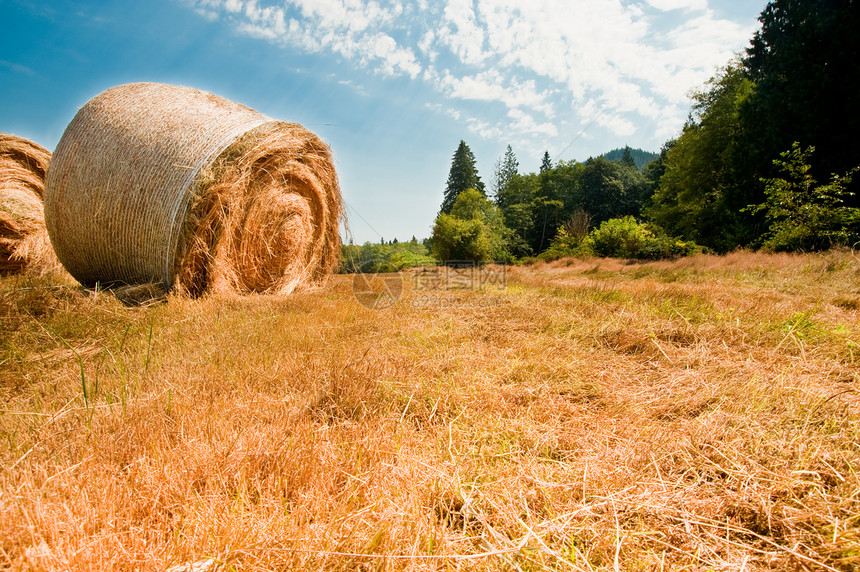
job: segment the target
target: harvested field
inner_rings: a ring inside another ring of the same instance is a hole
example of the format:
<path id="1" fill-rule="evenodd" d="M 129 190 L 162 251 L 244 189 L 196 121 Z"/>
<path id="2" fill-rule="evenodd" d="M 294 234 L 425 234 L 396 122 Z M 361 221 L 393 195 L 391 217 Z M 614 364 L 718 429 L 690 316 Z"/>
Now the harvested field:
<path id="1" fill-rule="evenodd" d="M 848 570 L 860 567 L 860 324 L 860 263 L 848 251 L 805 256 L 741 253 L 648 264 L 593 259 L 484 271 L 487 283 L 404 272 L 399 300 L 374 311 L 354 299 L 352 276 L 336 275 L 326 288 L 289 296 L 170 298 L 163 304 L 128 308 L 106 293 L 87 293 L 39 279 L 0 279 L 0 387 L 4 405 L 0 417 L 0 568 L 19 570 L 163 570 L 194 562 L 211 570 Z"/>

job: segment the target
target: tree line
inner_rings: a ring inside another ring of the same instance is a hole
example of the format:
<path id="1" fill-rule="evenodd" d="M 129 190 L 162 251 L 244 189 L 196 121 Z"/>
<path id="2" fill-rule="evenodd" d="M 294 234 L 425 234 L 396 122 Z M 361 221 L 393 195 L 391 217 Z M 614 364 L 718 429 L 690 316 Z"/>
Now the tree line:
<path id="1" fill-rule="evenodd" d="M 664 144 L 657 159 L 639 167 L 629 146 L 615 156 L 553 163 L 545 152 L 538 173 L 521 174 L 511 145 L 495 165 L 488 192 L 475 167 L 475 158 L 465 141 L 461 141 L 454 154 L 442 202 L 430 239 L 431 253 L 439 260 L 507 261 L 532 255 L 544 258 L 581 254 L 652 258 L 676 256 L 707 249 L 722 253 L 739 247 L 805 251 L 852 244 L 860 238 L 860 207 L 853 178 L 860 161 L 855 143 L 860 132 L 860 34 L 854 33 L 860 23 L 860 7 L 856 0 L 771 0 L 759 16 L 760 25 L 745 52 L 730 62 L 693 95 L 693 107 L 680 135 Z"/>

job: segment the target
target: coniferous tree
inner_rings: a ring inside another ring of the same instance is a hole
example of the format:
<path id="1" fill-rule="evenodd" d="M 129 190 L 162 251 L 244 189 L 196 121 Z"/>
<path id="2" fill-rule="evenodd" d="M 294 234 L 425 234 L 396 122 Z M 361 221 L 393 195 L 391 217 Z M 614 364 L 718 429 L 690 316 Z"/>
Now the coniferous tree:
<path id="1" fill-rule="evenodd" d="M 627 167 L 635 169 L 637 168 L 635 161 L 633 157 L 631 149 L 629 146 L 625 146 L 623 152 L 621 159 L 621 164 Z"/>
<path id="2" fill-rule="evenodd" d="M 777 176 L 773 162 L 797 140 L 802 146 L 813 146 L 817 149 L 811 171 L 818 180 L 826 180 L 834 173 L 843 173 L 858 165 L 856 140 L 860 130 L 860 115 L 857 111 L 857 95 L 860 91 L 860 35 L 860 6 L 856 0 L 771 0 L 760 15 L 761 29 L 755 33 L 743 62 L 746 72 L 757 87 L 741 109 L 741 121 L 751 168 L 745 169 L 754 185 L 759 179 Z M 860 197 L 854 195 L 854 206 L 858 206 Z"/>
<path id="3" fill-rule="evenodd" d="M 512 149 L 511 145 L 507 145 L 504 156 L 498 160 L 495 167 L 492 193 L 496 199 L 503 193 L 505 188 L 508 184 L 518 172 L 519 163 Z"/>
<path id="4" fill-rule="evenodd" d="M 547 150 L 543 155 L 540 169 L 540 173 L 546 172 L 552 169 L 552 164 L 550 156 Z"/>
<path id="5" fill-rule="evenodd" d="M 449 213 L 460 193 L 466 189 L 473 188 L 485 195 L 484 185 L 479 176 L 476 168 L 474 155 L 465 141 L 461 140 L 453 157 L 441 208 L 441 213 Z"/>
<path id="6" fill-rule="evenodd" d="M 631 148 L 627 146 L 623 148 L 618 148 L 603 154 L 602 156 L 611 161 L 622 162 L 627 151 L 629 148 L 629 154 L 635 167 L 642 170 L 647 164 L 655 159 L 659 156 L 659 153 L 650 152 L 637 148 Z"/>

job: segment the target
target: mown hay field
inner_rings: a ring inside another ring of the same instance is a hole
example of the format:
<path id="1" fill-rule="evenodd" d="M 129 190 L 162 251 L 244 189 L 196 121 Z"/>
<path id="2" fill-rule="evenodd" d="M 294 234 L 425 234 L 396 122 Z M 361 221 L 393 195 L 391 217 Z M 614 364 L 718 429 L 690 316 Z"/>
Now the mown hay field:
<path id="1" fill-rule="evenodd" d="M 355 300 L 353 276 L 335 275 L 324 289 L 286 296 L 170 298 L 164 303 L 128 308 L 107 292 L 87 292 L 49 278 L 8 277 L 0 280 L 0 570 L 185 570 L 190 562 L 211 570 L 846 570 L 860 568 L 860 329 L 860 262 L 847 251 L 815 255 L 732 254 L 641 265 L 594 259 L 510 268 L 486 284 L 428 279 L 426 274 L 406 273 L 394 279 L 402 289 L 396 303 L 370 308 Z"/>

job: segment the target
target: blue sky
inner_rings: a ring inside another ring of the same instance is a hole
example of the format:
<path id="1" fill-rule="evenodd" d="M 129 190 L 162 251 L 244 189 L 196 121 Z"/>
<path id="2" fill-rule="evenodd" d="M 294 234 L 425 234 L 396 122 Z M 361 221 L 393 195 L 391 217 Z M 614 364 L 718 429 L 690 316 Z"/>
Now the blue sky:
<path id="1" fill-rule="evenodd" d="M 302 123 L 332 145 L 354 242 L 427 237 L 440 204 L 452 156 L 461 138 L 472 147 L 481 177 L 489 187 L 495 163 L 510 143 L 520 162 L 520 172 L 537 171 L 544 149 L 556 160 L 580 160 L 626 145 L 654 151 L 679 132 L 690 109 L 689 94 L 749 43 L 766 0 L 265 0 L 154 0 L 48 1 L 0 0 L 0 130 L 26 137 L 52 150 L 79 106 L 107 88 L 128 82 L 153 81 L 195 87 L 238 101 L 272 117 Z"/>

